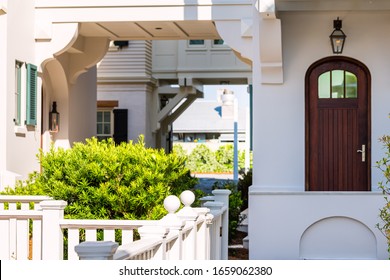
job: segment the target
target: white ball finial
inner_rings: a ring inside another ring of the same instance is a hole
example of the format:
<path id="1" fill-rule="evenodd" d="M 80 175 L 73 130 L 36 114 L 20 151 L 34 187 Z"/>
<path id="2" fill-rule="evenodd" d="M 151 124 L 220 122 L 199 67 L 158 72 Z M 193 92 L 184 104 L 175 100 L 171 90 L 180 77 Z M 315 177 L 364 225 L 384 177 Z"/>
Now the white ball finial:
<path id="1" fill-rule="evenodd" d="M 191 204 L 195 201 L 195 197 L 194 193 L 188 190 L 185 191 L 180 194 L 180 198 L 181 202 L 186 206 L 184 207 L 190 207 Z"/>
<path id="2" fill-rule="evenodd" d="M 172 214 L 176 212 L 180 207 L 180 201 L 178 197 L 174 195 L 170 195 L 164 199 L 164 208 L 169 212 L 167 213 Z"/>

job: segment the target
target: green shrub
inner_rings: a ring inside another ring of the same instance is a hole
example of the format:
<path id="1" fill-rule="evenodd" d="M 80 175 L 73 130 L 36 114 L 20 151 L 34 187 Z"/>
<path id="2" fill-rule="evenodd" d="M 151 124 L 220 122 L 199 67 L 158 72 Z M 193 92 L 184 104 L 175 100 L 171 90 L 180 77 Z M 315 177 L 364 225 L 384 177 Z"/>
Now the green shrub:
<path id="1" fill-rule="evenodd" d="M 182 145 L 176 143 L 173 147 L 173 152 L 182 157 L 187 157 L 187 161 L 186 166 L 193 172 L 205 173 L 210 172 L 233 172 L 234 164 L 234 147 L 232 144 L 222 145 L 214 152 L 205 144 L 198 144 L 192 151 L 188 156 L 186 152 Z M 245 151 L 238 151 L 238 168 L 242 170 L 245 166 Z"/>
<path id="2" fill-rule="evenodd" d="M 8 189 L 7 194 L 39 194 L 51 196 L 55 199 L 64 200 L 68 202 L 65 212 L 66 218 L 95 219 L 158 219 L 166 214 L 162 201 L 170 194 L 178 195 L 184 190 L 193 188 L 197 182 L 196 178 L 191 177 L 189 169 L 185 167 L 185 158 L 174 153 L 168 154 L 161 150 L 146 148 L 142 136 L 137 143 L 130 142 L 117 145 L 111 139 L 99 142 L 96 138 L 88 139 L 85 144 L 76 142 L 71 149 L 52 148 L 46 153 L 41 152 L 38 157 L 42 167 L 42 173 L 33 173 L 26 182 L 19 182 L 14 190 Z"/>
<path id="3" fill-rule="evenodd" d="M 173 147 L 173 153 L 175 153 L 178 157 L 185 158 L 187 159 L 187 155 L 188 156 L 186 151 L 185 150 L 182 145 L 178 144 L 174 144 Z"/>
<path id="4" fill-rule="evenodd" d="M 383 143 L 385 150 L 385 156 L 381 160 L 377 161 L 377 165 L 384 175 L 385 181 L 378 184 L 383 193 L 385 201 L 385 205 L 380 210 L 379 216 L 383 222 L 381 225 L 377 223 L 377 226 L 387 238 L 388 242 L 388 251 L 390 256 L 390 199 L 389 201 L 390 193 L 390 189 L 389 185 L 390 181 L 390 136 L 384 136 L 379 140 Z"/>
<path id="5" fill-rule="evenodd" d="M 218 162 L 216 158 L 214 153 L 204 144 L 199 144 L 193 149 L 188 158 L 187 162 L 187 166 L 191 171 L 196 172 L 214 172 L 219 171 L 223 168 L 222 167 Z"/>
<path id="6" fill-rule="evenodd" d="M 228 145 L 224 145 L 219 147 L 215 154 L 216 159 L 223 169 L 223 171 L 231 171 L 233 170 L 234 160 L 233 158 L 234 154 L 234 149 L 233 145 L 229 144 Z"/>
<path id="7" fill-rule="evenodd" d="M 237 188 L 241 193 L 241 198 L 243 202 L 242 207 L 242 211 L 248 208 L 248 202 L 249 188 L 252 184 L 252 169 L 251 169 L 246 172 L 243 170 L 240 171 L 240 177 L 237 184 Z"/>

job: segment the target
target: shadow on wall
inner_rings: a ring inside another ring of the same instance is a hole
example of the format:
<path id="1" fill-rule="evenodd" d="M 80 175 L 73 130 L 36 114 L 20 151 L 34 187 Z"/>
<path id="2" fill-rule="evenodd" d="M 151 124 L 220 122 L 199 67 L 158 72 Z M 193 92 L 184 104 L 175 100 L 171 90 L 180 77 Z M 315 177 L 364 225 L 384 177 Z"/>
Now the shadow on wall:
<path id="1" fill-rule="evenodd" d="M 314 223 L 305 230 L 300 241 L 300 259 L 377 259 L 377 241 L 373 232 L 364 224 L 354 219 L 347 217 L 328 217 Z"/>

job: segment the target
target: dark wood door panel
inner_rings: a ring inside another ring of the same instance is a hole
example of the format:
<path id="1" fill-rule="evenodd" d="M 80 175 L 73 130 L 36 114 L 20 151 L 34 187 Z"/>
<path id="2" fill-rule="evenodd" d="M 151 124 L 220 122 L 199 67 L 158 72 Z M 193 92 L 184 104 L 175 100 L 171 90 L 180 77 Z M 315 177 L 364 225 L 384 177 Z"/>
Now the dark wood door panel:
<path id="1" fill-rule="evenodd" d="M 313 64 L 309 69 L 306 76 L 306 190 L 315 191 L 365 191 L 370 190 L 370 158 L 369 154 L 370 148 L 370 91 L 370 75 L 365 66 L 354 60 L 343 57 L 332 57 Z M 319 98 L 319 75 L 331 70 L 339 70 L 348 71 L 357 77 L 357 98 Z M 357 152 L 361 149 L 364 144 L 366 148 L 366 159 L 362 161 L 362 154 Z"/>

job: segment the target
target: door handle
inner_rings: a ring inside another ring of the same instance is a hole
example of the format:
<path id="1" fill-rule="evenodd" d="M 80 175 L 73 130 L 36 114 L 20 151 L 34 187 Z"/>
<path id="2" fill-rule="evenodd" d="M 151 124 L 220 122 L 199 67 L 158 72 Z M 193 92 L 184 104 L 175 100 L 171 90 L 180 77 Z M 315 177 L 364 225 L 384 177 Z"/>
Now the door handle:
<path id="1" fill-rule="evenodd" d="M 366 145 L 363 144 L 361 150 L 357 150 L 358 153 L 361 153 L 362 161 L 363 162 L 367 161 L 366 160 Z"/>

